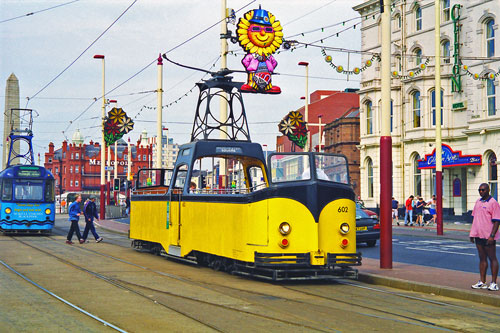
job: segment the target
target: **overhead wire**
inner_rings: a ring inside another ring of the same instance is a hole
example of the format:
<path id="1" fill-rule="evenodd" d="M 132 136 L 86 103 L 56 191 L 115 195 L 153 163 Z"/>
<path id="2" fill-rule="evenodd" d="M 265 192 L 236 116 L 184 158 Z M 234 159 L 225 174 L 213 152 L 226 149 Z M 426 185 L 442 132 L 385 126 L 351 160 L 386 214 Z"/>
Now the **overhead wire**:
<path id="1" fill-rule="evenodd" d="M 22 15 L 8 19 L 2 20 L 1 19 L 0 23 L 3 23 L 22 18 L 46 11 L 50 10 L 67 5 L 80 1 L 81 0 L 74 0 L 72 1 L 54 6 L 40 10 L 32 12 Z"/>
<path id="2" fill-rule="evenodd" d="M 27 101 L 26 106 L 27 107 L 30 100 L 34 98 L 43 91 L 65 72 L 92 47 L 110 28 L 133 6 L 138 0 L 134 0 L 108 27 L 88 46 L 66 67 L 58 74 L 44 86 L 32 96 L 31 97 L 27 97 Z"/>

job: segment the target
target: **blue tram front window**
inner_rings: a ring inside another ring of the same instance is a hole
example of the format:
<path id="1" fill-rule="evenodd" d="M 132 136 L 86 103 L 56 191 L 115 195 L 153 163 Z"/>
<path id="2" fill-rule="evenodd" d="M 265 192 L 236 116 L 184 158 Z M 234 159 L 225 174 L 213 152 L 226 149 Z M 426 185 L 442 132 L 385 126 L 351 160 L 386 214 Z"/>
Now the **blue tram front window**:
<path id="1" fill-rule="evenodd" d="M 53 179 L 47 179 L 45 185 L 45 201 L 47 202 L 51 202 L 55 200 L 54 181 Z"/>
<path id="2" fill-rule="evenodd" d="M 43 191 L 43 183 L 35 183 L 29 182 L 25 183 L 15 184 L 15 200 L 31 200 L 42 201 L 44 200 Z"/>

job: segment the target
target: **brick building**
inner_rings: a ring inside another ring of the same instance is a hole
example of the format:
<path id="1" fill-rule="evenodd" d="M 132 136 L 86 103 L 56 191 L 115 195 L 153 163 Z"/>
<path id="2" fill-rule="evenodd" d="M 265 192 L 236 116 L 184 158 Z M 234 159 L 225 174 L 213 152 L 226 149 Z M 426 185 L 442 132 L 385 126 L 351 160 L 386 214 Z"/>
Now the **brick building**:
<path id="1" fill-rule="evenodd" d="M 310 102 L 308 108 L 308 116 L 310 135 L 311 136 L 310 151 L 319 150 L 320 139 L 319 134 L 320 126 L 313 124 L 321 124 L 322 133 L 325 125 L 332 122 L 346 114 L 346 112 L 359 109 L 359 97 L 355 90 L 347 89 L 345 91 L 317 90 L 310 94 Z M 289 139 L 285 136 L 277 136 L 276 150 L 279 152 L 303 151 L 302 149 L 293 145 Z M 297 110 L 305 116 L 304 106 Z"/>
<path id="2" fill-rule="evenodd" d="M 72 143 L 68 144 L 66 140 L 62 142 L 62 147 L 57 150 L 52 142 L 49 145 L 49 152 L 45 153 L 44 165 L 54 176 L 56 180 L 56 194 L 59 194 L 59 185 L 62 184 L 62 193 L 67 192 L 77 192 L 96 193 L 100 191 L 100 179 L 101 157 L 100 144 L 92 141 L 88 144 L 84 144 L 79 130 L 73 136 Z M 147 144 L 147 138 L 142 138 L 134 145 L 130 145 L 132 166 L 131 173 L 135 174 L 139 169 L 144 168 L 151 167 L 152 163 L 151 158 L 151 146 Z M 117 154 L 118 178 L 126 180 L 128 163 L 128 144 L 123 140 L 119 140 L 117 144 Z M 114 145 L 111 148 L 111 165 L 114 166 Z M 111 179 L 113 179 L 114 171 L 111 171 Z"/>
<path id="3" fill-rule="evenodd" d="M 350 181 L 355 191 L 356 195 L 360 195 L 360 150 L 358 149 L 360 141 L 360 127 L 359 108 L 345 112 L 345 114 L 325 126 L 324 132 L 325 138 L 324 152 L 331 153 L 338 153 L 346 155 L 348 160 L 349 168 Z"/>

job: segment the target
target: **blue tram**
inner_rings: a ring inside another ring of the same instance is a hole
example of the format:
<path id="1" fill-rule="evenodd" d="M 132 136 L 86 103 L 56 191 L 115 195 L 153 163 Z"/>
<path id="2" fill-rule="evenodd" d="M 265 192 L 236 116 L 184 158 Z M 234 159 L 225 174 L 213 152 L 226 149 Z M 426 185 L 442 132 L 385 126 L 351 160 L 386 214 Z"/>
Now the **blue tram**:
<path id="1" fill-rule="evenodd" d="M 54 225 L 55 215 L 55 181 L 53 175 L 43 167 L 34 165 L 15 165 L 8 167 L 0 173 L 0 230 L 6 233 L 50 233 Z"/>

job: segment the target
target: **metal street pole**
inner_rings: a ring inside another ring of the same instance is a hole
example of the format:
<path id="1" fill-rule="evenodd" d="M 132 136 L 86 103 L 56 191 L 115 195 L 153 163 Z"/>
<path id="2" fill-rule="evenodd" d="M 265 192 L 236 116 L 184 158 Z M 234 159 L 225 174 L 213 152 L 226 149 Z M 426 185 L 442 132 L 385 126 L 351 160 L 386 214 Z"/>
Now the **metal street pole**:
<path id="1" fill-rule="evenodd" d="M 102 132 L 100 150 L 101 148 L 101 154 L 100 182 L 100 220 L 105 219 L 105 151 L 104 128 L 104 122 L 106 109 L 105 92 L 105 55 L 94 55 L 94 59 L 102 59 L 102 113 L 101 122 Z"/>
<path id="2" fill-rule="evenodd" d="M 322 115 L 318 115 L 319 130 L 319 134 L 318 141 L 319 139 L 318 151 L 321 152 L 322 152 Z"/>
<path id="3" fill-rule="evenodd" d="M 227 37 L 227 23 L 226 19 L 227 15 L 227 0 L 221 0 L 221 14 L 222 18 L 221 25 L 221 30 L 220 34 L 221 38 L 221 70 L 226 69 L 227 67 L 227 54 L 228 48 Z M 227 94 L 222 90 L 220 101 L 220 123 L 226 123 L 228 117 L 227 112 Z M 226 169 L 227 167 L 225 159 L 221 159 L 219 169 L 219 189 L 223 186 L 227 186 L 226 181 Z M 228 129 L 222 125 L 220 133 L 220 139 L 227 140 L 227 135 L 225 131 Z"/>
<path id="4" fill-rule="evenodd" d="M 307 62 L 299 62 L 298 65 L 306 67 L 305 68 L 306 75 L 305 90 L 305 119 L 306 125 L 308 122 L 308 106 L 309 102 L 308 85 L 308 67 L 309 63 Z M 310 151 L 310 133 L 311 132 L 307 131 L 307 142 L 306 146 L 304 150 L 306 152 Z"/>
<path id="5" fill-rule="evenodd" d="M 381 89 L 382 101 L 381 114 L 380 160 L 379 166 L 380 174 L 380 220 L 381 226 L 380 249 L 380 268 L 392 269 L 392 218 L 391 214 L 392 192 L 392 141 L 390 127 L 391 79 L 391 69 L 390 65 L 391 51 L 391 19 L 390 15 L 391 9 L 391 0 L 383 0 L 383 6 L 381 10 L 382 46 L 381 55 Z"/>
<path id="6" fill-rule="evenodd" d="M 108 146 L 107 149 L 107 160 L 106 162 L 108 167 L 107 176 L 106 190 L 107 192 L 107 205 L 109 205 L 111 204 L 110 197 L 111 197 L 110 192 L 111 189 L 110 180 L 111 175 L 110 177 L 111 170 L 110 172 L 111 160 L 111 146 Z"/>
<path id="7" fill-rule="evenodd" d="M 443 209 L 442 200 L 443 190 L 442 181 L 442 147 L 441 124 L 441 89 L 440 42 L 440 0 L 435 0 L 435 76 L 435 112 L 436 126 L 435 143 L 436 151 L 435 149 L 436 163 L 436 198 L 437 228 L 437 235 L 443 235 L 443 222 L 442 218 L 443 216 L 442 207 Z"/>
<path id="8" fill-rule="evenodd" d="M 161 54 L 160 53 L 157 64 L 158 70 L 158 82 L 157 97 L 158 95 L 157 104 L 157 135 L 156 156 L 156 168 L 162 168 L 162 96 L 163 92 L 162 85 L 163 80 L 162 71 L 163 66 Z"/>

